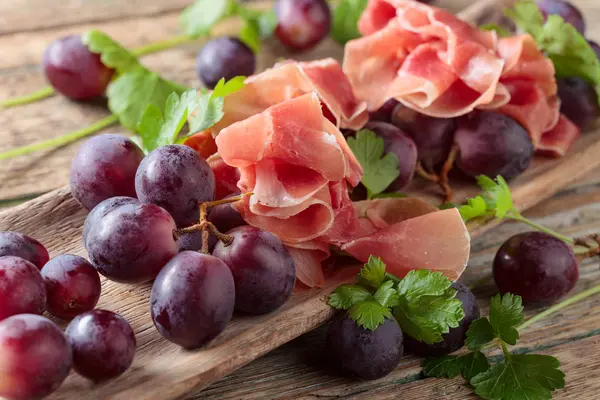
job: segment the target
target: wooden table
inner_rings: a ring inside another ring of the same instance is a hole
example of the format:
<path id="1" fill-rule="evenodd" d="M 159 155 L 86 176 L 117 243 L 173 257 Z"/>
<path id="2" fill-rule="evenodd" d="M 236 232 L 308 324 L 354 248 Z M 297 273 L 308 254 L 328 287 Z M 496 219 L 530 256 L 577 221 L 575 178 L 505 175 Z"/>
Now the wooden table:
<path id="1" fill-rule="evenodd" d="M 0 99 L 29 93 L 45 85 L 38 63 L 46 46 L 52 39 L 66 34 L 82 32 L 92 27 L 105 31 L 128 46 L 133 47 L 178 34 L 178 13 L 190 0 L 13 0 L 0 3 Z M 383 379 L 373 382 L 358 382 L 338 377 L 329 370 L 323 350 L 324 329 L 320 328 L 299 338 L 249 365 L 198 394 L 193 398 L 214 399 L 246 399 L 335 398 L 470 399 L 475 397 L 460 378 L 454 380 L 426 379 L 414 370 L 398 370 Z M 566 309 L 526 330 L 518 347 L 522 351 L 550 354 L 559 358 L 567 375 L 567 387 L 554 397 L 561 399 L 597 399 L 600 386 L 600 296 Z M 101 104 L 74 104 L 58 95 L 39 103 L 0 111 L 0 150 L 53 137 L 84 126 L 105 116 L 107 112 Z M 71 158 L 78 145 L 74 145 L 0 163 L 0 200 L 5 206 L 64 185 L 68 182 L 68 170 Z M 600 231 L 600 171 L 597 171 L 529 211 L 527 215 L 565 233 L 575 236 Z M 194 70 L 194 59 L 200 44 L 193 44 L 143 58 L 146 65 L 170 78 L 189 85 L 198 85 Z M 499 245 L 512 234 L 526 229 L 518 224 L 504 224 L 473 242 L 472 256 L 465 278 L 466 283 L 476 281 L 490 272 L 491 261 Z M 600 20 L 600 5 L 597 0 L 575 0 L 576 4 L 584 11 L 589 23 L 589 37 L 600 40 L 600 26 L 591 22 Z M 597 259 L 581 264 L 581 278 L 576 290 L 582 290 L 595 284 L 600 278 Z M 487 300 L 494 291 L 493 284 L 479 286 L 476 293 L 481 300 L 482 312 L 487 313 Z M 331 44 L 324 43 L 307 57 L 341 56 L 341 49 L 331 55 Z M 468 4 L 471 0 L 442 0 L 441 4 L 457 10 Z M 259 64 L 260 69 L 271 65 L 275 57 L 262 54 Z M 527 309 L 528 315 L 536 314 L 536 309 Z M 108 131 L 123 131 L 117 127 Z"/>

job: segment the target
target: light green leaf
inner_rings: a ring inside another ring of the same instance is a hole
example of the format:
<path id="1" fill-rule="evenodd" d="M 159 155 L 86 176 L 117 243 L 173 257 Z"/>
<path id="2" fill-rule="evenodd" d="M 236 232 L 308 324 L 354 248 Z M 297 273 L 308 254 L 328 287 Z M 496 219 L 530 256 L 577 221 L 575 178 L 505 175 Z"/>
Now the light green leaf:
<path id="1" fill-rule="evenodd" d="M 245 86 L 245 82 L 246 78 L 245 76 L 237 76 L 227 81 L 223 78 L 219 81 L 215 87 L 212 92 L 212 97 L 225 97 L 236 92 L 240 90 Z"/>
<path id="2" fill-rule="evenodd" d="M 247 19 L 244 24 L 240 31 L 239 37 L 241 41 L 247 45 L 255 53 L 260 53 L 261 43 L 260 25 L 257 19 Z"/>
<path id="3" fill-rule="evenodd" d="M 356 304 L 348 311 L 348 315 L 360 326 L 372 331 L 376 329 L 380 325 L 384 323 L 386 318 L 392 318 L 392 315 L 388 307 L 385 307 L 373 300 L 367 300 Z"/>
<path id="4" fill-rule="evenodd" d="M 480 29 L 490 31 L 495 31 L 499 37 L 508 37 L 512 35 L 510 31 L 509 31 L 505 28 L 499 25 L 495 24 L 487 24 L 479 26 Z"/>
<path id="5" fill-rule="evenodd" d="M 196 109 L 196 113 L 190 116 L 189 121 L 190 130 L 188 136 L 190 136 L 205 129 L 209 128 L 221 120 L 224 116 L 223 107 L 224 101 L 223 97 L 213 97 L 209 92 L 205 92 L 199 95 L 198 104 Z"/>
<path id="6" fill-rule="evenodd" d="M 262 13 L 258 19 L 260 30 L 260 35 L 261 39 L 265 39 L 272 36 L 278 24 L 278 21 L 275 13 L 273 9 L 269 9 L 271 10 Z"/>
<path id="7" fill-rule="evenodd" d="M 353 39 L 361 37 L 361 35 L 358 29 L 358 21 L 362 13 L 367 6 L 368 0 L 341 0 L 333 11 L 331 29 L 330 34 L 332 38 L 342 45 Z"/>
<path id="8" fill-rule="evenodd" d="M 136 69 L 140 66 L 138 59 L 120 44 L 104 33 L 97 30 L 91 30 L 82 35 L 82 41 L 92 53 L 100 54 L 102 62 L 105 66 L 115 69 L 118 73 L 122 73 Z"/>
<path id="9" fill-rule="evenodd" d="M 345 284 L 337 287 L 335 291 L 330 294 L 328 302 L 329 305 L 337 309 L 347 310 L 354 306 L 355 304 L 366 300 L 371 297 L 371 293 L 366 289 L 358 285 L 353 285 Z"/>
<path id="10" fill-rule="evenodd" d="M 231 0 L 196 0 L 193 4 L 184 9 L 181 15 L 181 24 L 184 31 L 188 36 L 196 38 L 209 34 L 214 26 L 223 19 L 232 14 L 235 10 L 235 3 Z"/>
<path id="11" fill-rule="evenodd" d="M 481 196 L 477 196 L 473 198 L 467 199 L 467 204 L 463 205 L 458 208 L 461 216 L 465 222 L 475 218 L 484 216 L 488 215 L 486 202 Z"/>
<path id="12" fill-rule="evenodd" d="M 507 8 L 505 11 L 506 16 L 512 19 L 521 30 L 531 34 L 535 39 L 541 31 L 544 21 L 544 17 L 536 4 L 532 1 L 519 1 L 514 4 L 512 8 Z"/>
<path id="13" fill-rule="evenodd" d="M 486 176 L 481 175 L 477 177 L 477 182 L 484 191 L 481 195 L 486 204 L 488 211 L 493 211 L 497 218 L 503 218 L 510 212 L 514 210 L 514 206 L 511 193 L 507 183 L 501 176 L 497 176 L 495 181 Z"/>

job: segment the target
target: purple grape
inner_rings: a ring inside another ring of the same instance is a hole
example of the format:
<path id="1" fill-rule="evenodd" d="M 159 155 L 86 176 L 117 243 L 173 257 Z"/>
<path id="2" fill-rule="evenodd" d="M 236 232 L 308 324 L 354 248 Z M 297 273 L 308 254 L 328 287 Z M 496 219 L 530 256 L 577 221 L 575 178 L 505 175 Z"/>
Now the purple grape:
<path id="1" fill-rule="evenodd" d="M 136 338 L 130 325 L 123 317 L 110 311 L 102 310 L 94 310 L 79 315 L 69 324 L 65 332 L 73 351 L 73 363 L 75 371 L 82 376 L 95 382 L 100 382 L 120 376 L 131 366 L 136 352 Z"/>
<path id="2" fill-rule="evenodd" d="M 393 112 L 400 102 L 392 98 L 385 102 L 383 106 L 376 111 L 369 113 L 369 121 L 378 121 L 382 122 L 391 123 L 392 117 Z"/>
<path id="3" fill-rule="evenodd" d="M 74 255 L 59 255 L 48 262 L 41 271 L 45 283 L 47 298 L 47 309 L 53 315 L 62 319 L 69 320 L 84 312 L 93 310 L 98 302 L 101 292 L 101 284 L 99 274 L 88 261 L 81 257 Z"/>
<path id="4" fill-rule="evenodd" d="M 172 218 L 167 211 L 156 205 L 137 202 L 119 206 L 108 212 L 89 226 L 85 243 L 91 262 L 99 273 L 111 280 L 124 283 L 140 283 L 149 281 L 155 278 L 162 268 L 178 252 L 178 243 L 174 236 L 176 225 Z"/>
<path id="5" fill-rule="evenodd" d="M 577 261 L 569 245 L 561 240 L 542 232 L 525 232 L 511 237 L 502 245 L 496 254 L 493 264 L 493 273 L 494 279 L 501 293 L 511 293 L 521 296 L 524 302 L 528 303 L 549 304 L 564 296 L 575 286 L 579 277 L 579 270 Z"/>
<path id="6" fill-rule="evenodd" d="M 218 242 L 212 254 L 226 263 L 230 269 L 235 283 L 235 309 L 239 311 L 256 314 L 264 314 L 275 310 L 280 307 L 291 297 L 296 277 L 296 268 L 293 258 L 279 238 L 272 234 L 250 226 L 242 226 L 227 232 L 233 239 L 233 243 L 226 247 L 222 242 Z"/>
<path id="7" fill-rule="evenodd" d="M 598 59 L 600 59 L 600 45 L 596 42 L 592 40 L 588 40 L 588 42 L 590 46 L 594 51 L 595 52 Z"/>
<path id="8" fill-rule="evenodd" d="M 58 92 L 74 100 L 86 100 L 103 95 L 115 71 L 103 65 L 99 55 L 90 52 L 79 36 L 72 35 L 57 39 L 48 46 L 43 57 L 43 68 L 47 79 Z"/>
<path id="9" fill-rule="evenodd" d="M 373 331 L 361 327 L 345 313 L 339 315 L 332 321 L 327 333 L 326 344 L 331 353 L 333 360 L 344 374 L 357 377 L 366 380 L 373 380 L 381 378 L 387 375 L 397 367 L 403 354 L 403 333 L 396 321 L 392 319 L 387 319 Z"/>
<path id="10" fill-rule="evenodd" d="M 199 348 L 211 341 L 225 329 L 233 314 L 235 299 L 235 291 L 233 278 L 229 269 L 225 263 L 217 258 L 212 256 L 190 251 L 184 251 L 173 258 L 164 268 L 158 276 L 152 287 L 151 302 L 151 313 L 154 324 L 158 330 L 166 339 L 187 349 L 194 349 Z"/>
<path id="11" fill-rule="evenodd" d="M 559 15 L 568 23 L 572 25 L 584 36 L 586 26 L 584 18 L 581 12 L 570 2 L 559 0 L 537 0 L 538 7 L 546 19 L 550 15 Z"/>
<path id="12" fill-rule="evenodd" d="M 0 258 L 0 321 L 17 314 L 42 314 L 46 308 L 46 295 L 43 278 L 36 266 L 30 262 L 19 257 L 13 256 L 4 256 Z"/>
<path id="13" fill-rule="evenodd" d="M 460 152 L 456 163 L 459 169 L 467 175 L 474 177 L 479 175 L 496 176 L 501 175 L 507 180 L 513 179 L 527 169 L 531 162 L 534 152 L 534 148 L 527 132 L 522 126 L 513 119 L 505 115 L 493 112 L 482 111 L 463 118 L 459 121 L 459 125 L 455 135 L 455 141 L 459 148 Z"/>
<path id="14" fill-rule="evenodd" d="M 410 135 L 416 144 L 419 160 L 427 169 L 432 170 L 436 167 L 444 163 L 448 157 L 451 150 L 454 139 L 454 134 L 456 130 L 456 120 L 448 118 L 435 118 L 421 114 L 403 105 L 399 104 L 392 113 L 392 123 Z"/>
<path id="15" fill-rule="evenodd" d="M 396 155 L 398 159 L 400 174 L 396 180 L 388 187 L 387 191 L 399 191 L 408 185 L 413 177 L 417 161 L 417 148 L 415 142 L 405 132 L 393 125 L 383 122 L 374 121 L 367 124 L 365 128 L 374 132 L 384 140 L 386 153 L 390 152 Z"/>
<path id="16" fill-rule="evenodd" d="M 238 211 L 233 208 L 233 203 L 224 203 L 211 208 L 208 217 L 208 221 L 214 224 L 215 226 L 220 232 L 225 233 L 237 227 L 245 225 L 247 224 Z M 226 197 L 226 199 L 238 196 L 240 194 L 233 194 Z"/>
<path id="17" fill-rule="evenodd" d="M 480 317 L 480 312 L 476 298 L 470 290 L 463 284 L 459 282 L 453 282 L 452 287 L 457 291 L 456 298 L 461 301 L 465 316 L 458 327 L 454 328 L 450 328 L 448 333 L 442 335 L 443 341 L 430 345 L 412 338 L 406 334 L 404 345 L 406 351 L 422 357 L 439 357 L 453 352 L 463 347 L 466 339 L 466 334 L 472 322 Z"/>
<path id="18" fill-rule="evenodd" d="M 72 366 L 72 353 L 68 341 L 59 327 L 49 320 L 41 316 L 28 314 L 22 314 L 11 317 L 0 322 L 0 353 L 2 357 L 0 361 L 0 397 L 12 400 L 23 400 L 38 399 L 46 396 L 55 391 L 66 378 Z"/>
<path id="19" fill-rule="evenodd" d="M 600 107 L 598 101 L 598 96 L 594 88 L 583 79 L 578 77 L 570 77 L 566 78 L 561 78 L 557 79 L 558 89 L 558 95 L 561 101 L 561 106 L 560 111 L 573 122 L 582 130 L 589 129 L 600 114 Z"/>
<path id="20" fill-rule="evenodd" d="M 275 34 L 281 43 L 292 50 L 306 50 L 313 47 L 326 37 L 329 33 L 331 21 L 331 15 L 329 7 L 326 0 L 278 0 L 275 5 L 275 13 L 277 17 L 278 23 Z"/>
<path id="21" fill-rule="evenodd" d="M 86 141 L 80 148 L 72 161 L 70 173 L 70 185 L 73 196 L 81 205 L 90 210 L 103 201 L 112 197 L 119 196 L 135 197 L 135 175 L 138 167 L 144 156 L 139 147 L 131 140 L 123 136 L 112 134 L 101 134 Z"/>
<path id="22" fill-rule="evenodd" d="M 40 270 L 49 261 L 49 254 L 46 248 L 37 240 L 28 236 L 17 232 L 6 231 L 4 232 L 0 232 L 0 257 L 5 256 L 14 256 L 19 257 L 31 262 Z"/>
<path id="23" fill-rule="evenodd" d="M 191 148 L 183 145 L 170 145 L 157 148 L 144 158 L 138 169 L 135 180 L 135 186 L 138 197 L 142 202 L 158 204 L 172 215 L 178 226 L 183 227 L 193 225 L 199 221 L 199 202 L 213 201 L 215 192 L 215 176 L 207 162 L 203 159 Z"/>
<path id="24" fill-rule="evenodd" d="M 131 197 L 120 196 L 118 197 L 113 197 L 103 201 L 91 210 L 87 217 L 85 221 L 82 235 L 84 243 L 86 239 L 88 232 L 93 224 L 94 224 L 100 219 L 104 217 L 107 213 L 111 211 L 115 208 L 122 205 L 127 204 L 139 204 L 139 200 Z"/>
<path id="25" fill-rule="evenodd" d="M 196 60 L 196 69 L 197 75 L 200 80 L 206 87 L 211 89 L 215 87 L 221 78 L 229 80 L 237 76 L 249 76 L 254 74 L 256 67 L 256 57 L 251 48 L 235 37 L 218 37 L 207 42 L 200 51 Z"/>

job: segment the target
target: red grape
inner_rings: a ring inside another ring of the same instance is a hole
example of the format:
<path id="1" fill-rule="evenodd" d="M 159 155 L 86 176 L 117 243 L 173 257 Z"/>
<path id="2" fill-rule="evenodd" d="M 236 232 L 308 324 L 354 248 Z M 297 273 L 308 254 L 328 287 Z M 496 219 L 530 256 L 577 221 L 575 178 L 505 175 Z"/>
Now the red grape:
<path id="1" fill-rule="evenodd" d="M 162 270 L 153 284 L 151 298 L 151 313 L 153 321 L 157 329 L 166 339 L 187 349 L 193 349 L 201 347 L 216 337 L 225 329 L 233 314 L 235 299 L 235 289 L 232 275 L 226 264 L 217 258 L 212 256 L 190 251 L 184 251 L 175 256 Z"/>
<path id="2" fill-rule="evenodd" d="M 70 185 L 72 194 L 77 201 L 89 210 L 108 198 L 119 196 L 135 197 L 135 175 L 138 167 L 144 156 L 140 148 L 131 140 L 123 136 L 112 134 L 101 134 L 86 141 L 80 148 L 72 161 L 70 173 Z"/>
<path id="3" fill-rule="evenodd" d="M 208 217 L 208 221 L 214 224 L 215 226 L 220 232 L 225 233 L 237 227 L 246 225 L 245 221 L 237 211 L 233 208 L 232 203 L 224 203 L 211 208 Z M 238 194 L 231 194 L 225 199 L 240 195 Z"/>
<path id="4" fill-rule="evenodd" d="M 102 310 L 94 310 L 78 315 L 68 326 L 65 332 L 73 351 L 73 363 L 75 371 L 82 376 L 95 382 L 99 382 L 114 378 L 124 373 L 132 364 L 136 350 L 136 338 L 130 325 L 123 317 L 110 311 Z"/>
<path id="5" fill-rule="evenodd" d="M 585 130 L 591 127 L 600 114 L 600 107 L 598 103 L 598 95 L 595 89 L 583 79 L 578 77 L 571 77 L 567 78 L 561 78 L 557 79 L 558 89 L 558 95 L 561 101 L 561 106 L 560 111 L 568 118 L 577 125 L 580 129 Z"/>
<path id="6" fill-rule="evenodd" d="M 0 397 L 12 400 L 23 400 L 38 399 L 48 395 L 57 389 L 68 375 L 72 365 L 72 353 L 68 341 L 58 326 L 46 318 L 37 315 L 23 314 L 8 318 L 0 322 Z"/>
<path id="7" fill-rule="evenodd" d="M 46 294 L 43 279 L 38 269 L 30 262 L 18 257 L 12 256 L 4 256 L 0 258 L 0 321 L 14 315 L 27 313 L 34 314 L 42 314 L 46 308 Z"/>
<path id="8" fill-rule="evenodd" d="M 68 320 L 84 312 L 93 310 L 99 300 L 101 292 L 101 284 L 99 274 L 88 261 L 81 257 L 74 255 L 59 255 L 48 262 L 41 271 L 45 283 L 47 298 L 47 309 L 53 316 Z"/>
<path id="9" fill-rule="evenodd" d="M 196 71 L 199 79 L 205 86 L 211 89 L 215 87 L 220 79 L 224 78 L 229 80 L 237 76 L 249 76 L 254 74 L 256 67 L 256 57 L 253 51 L 248 46 L 238 39 L 233 37 L 218 37 L 207 42 L 198 54 L 196 62 Z"/>
<path id="10" fill-rule="evenodd" d="M 275 6 L 275 12 L 278 20 L 278 24 L 275 33 L 278 39 L 287 47 L 293 50 L 303 50 L 310 49 L 326 37 L 329 33 L 331 21 L 331 15 L 329 7 L 326 0 L 278 0 Z"/>
<path id="11" fill-rule="evenodd" d="M 48 46 L 43 57 L 43 67 L 46 77 L 50 83 L 57 91 L 74 100 L 86 100 L 103 95 L 115 71 L 103 65 L 99 55 L 90 52 L 79 36 L 72 35 L 57 39 Z"/>
<path id="12" fill-rule="evenodd" d="M 293 258 L 279 238 L 272 234 L 250 226 L 241 226 L 228 232 L 233 238 L 233 243 L 226 247 L 222 242 L 218 243 L 213 252 L 214 256 L 224 261 L 230 269 L 235 283 L 235 309 L 241 311 L 256 314 L 264 314 L 275 310 L 284 304 L 291 296 L 296 278 L 296 268 Z"/>
<path id="13" fill-rule="evenodd" d="M 103 201 L 93 208 L 87 216 L 85 221 L 82 235 L 85 244 L 86 237 L 92 225 L 96 223 L 99 219 L 103 218 L 107 213 L 111 211 L 115 208 L 121 205 L 128 204 L 139 204 L 139 200 L 131 197 L 120 196 L 107 199 Z"/>
<path id="14" fill-rule="evenodd" d="M 559 15 L 568 23 L 574 26 L 582 35 L 585 34 L 585 30 L 586 26 L 584 18 L 581 12 L 574 5 L 569 2 L 561 0 L 537 0 L 537 4 L 541 12 L 546 18 L 550 15 Z"/>
<path id="15" fill-rule="evenodd" d="M 511 293 L 521 296 L 524 302 L 544 304 L 549 304 L 562 297 L 574 287 L 579 277 L 579 270 L 577 261 L 570 247 L 563 241 L 545 233 L 539 232 L 525 232 L 511 237 L 499 249 L 494 259 L 493 266 L 493 273 L 494 279 L 501 293 Z"/>
<path id="16" fill-rule="evenodd" d="M 0 256 L 14 256 L 19 257 L 31 262 L 40 270 L 49 261 L 49 254 L 45 247 L 40 242 L 35 239 L 20 233 L 7 231 L 9 232 L 0 232 Z"/>
<path id="17" fill-rule="evenodd" d="M 195 231 L 193 232 L 185 233 L 179 237 L 179 252 L 186 251 L 200 251 L 202 248 L 202 231 Z M 208 246 L 209 253 L 213 250 L 218 241 L 216 237 L 212 235 L 209 235 Z"/>

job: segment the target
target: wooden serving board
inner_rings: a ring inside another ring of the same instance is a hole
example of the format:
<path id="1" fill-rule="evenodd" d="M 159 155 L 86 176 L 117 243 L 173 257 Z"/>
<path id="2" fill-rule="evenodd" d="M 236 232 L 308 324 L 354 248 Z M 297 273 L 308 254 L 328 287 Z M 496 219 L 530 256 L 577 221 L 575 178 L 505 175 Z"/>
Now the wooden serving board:
<path id="1" fill-rule="evenodd" d="M 149 313 L 149 285 L 129 286 L 103 280 L 102 297 L 98 306 L 121 314 L 133 325 L 138 342 L 138 352 L 132 368 L 123 376 L 106 384 L 94 385 L 74 374 L 70 375 L 60 389 L 50 399 L 168 399 L 179 398 L 206 386 L 275 348 L 319 326 L 333 315 L 333 311 L 326 303 L 327 294 L 341 281 L 352 275 L 349 270 L 342 270 L 324 289 L 298 290 L 289 302 L 277 312 L 261 317 L 235 317 L 224 333 L 205 349 L 193 352 L 185 351 L 163 339 L 154 328 Z M 20 231 L 36 238 L 48 247 L 52 256 L 68 253 L 86 256 L 81 237 L 82 226 L 86 213 L 71 196 L 68 188 L 62 188 L 11 209 L 0 212 L 0 230 Z M 525 209 L 549 197 L 557 191 L 600 165 L 600 129 L 585 135 L 564 158 L 557 160 L 537 159 L 530 169 L 511 184 L 518 209 Z M 489 17 L 489 6 L 497 4 L 492 0 L 480 1 L 461 15 L 473 20 L 481 20 Z M 439 202 L 437 188 L 416 180 L 409 191 Z M 455 199 L 459 200 L 477 191 L 471 183 L 455 183 Z M 477 236 L 493 225 L 471 226 L 472 235 Z M 313 54 L 302 58 L 328 57 L 332 53 L 319 48 L 319 55 Z M 403 367 L 416 370 L 416 362 L 412 360 Z"/>

